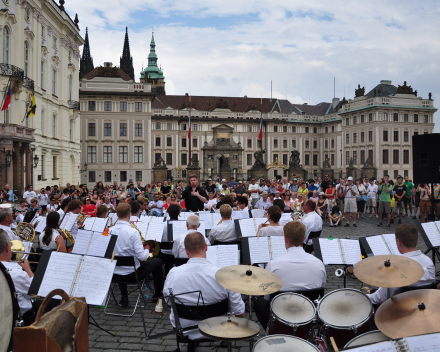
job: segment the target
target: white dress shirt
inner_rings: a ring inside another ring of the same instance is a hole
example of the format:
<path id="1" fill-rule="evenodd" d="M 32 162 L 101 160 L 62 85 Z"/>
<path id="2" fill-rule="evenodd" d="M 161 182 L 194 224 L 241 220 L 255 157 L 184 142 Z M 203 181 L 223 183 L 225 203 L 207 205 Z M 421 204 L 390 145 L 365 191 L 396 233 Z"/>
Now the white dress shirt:
<path id="1" fill-rule="evenodd" d="M 271 204 L 269 197 L 265 202 L 262 197 L 261 199 L 258 200 L 254 207 L 256 209 L 264 209 L 264 210 L 272 206 L 272 202 Z"/>
<path id="2" fill-rule="evenodd" d="M 3 225 L 0 224 L 0 228 L 6 231 L 11 241 L 14 240 L 18 240 L 22 241 L 22 239 L 13 232 L 10 227 Z"/>
<path id="3" fill-rule="evenodd" d="M 416 261 L 423 267 L 424 273 L 423 277 L 417 282 L 409 286 L 414 287 L 429 285 L 434 282 L 436 273 L 435 268 L 432 261 L 429 257 L 425 255 L 419 250 L 405 253 L 403 256 L 410 258 Z M 388 289 L 380 287 L 377 291 L 372 294 L 368 294 L 370 299 L 373 304 L 380 304 L 388 299 Z M 391 288 L 390 291 L 391 297 L 398 292 L 399 288 Z"/>
<path id="4" fill-rule="evenodd" d="M 43 238 L 45 234 L 45 232 L 43 232 L 39 235 L 39 239 L 40 247 L 44 250 L 48 250 L 57 249 L 58 247 L 57 243 L 56 245 L 56 240 L 60 235 L 60 234 L 57 230 L 53 229 L 52 230 L 52 234 L 51 239 L 49 245 L 47 245 L 43 242 Z"/>
<path id="5" fill-rule="evenodd" d="M 33 279 L 24 271 L 18 263 L 14 262 L 8 262 L 2 261 L 2 263 L 6 269 L 9 273 L 14 284 L 15 290 L 17 293 L 17 299 L 20 310 L 21 315 L 22 315 L 32 308 L 31 297 L 27 295 L 28 292 Z"/>
<path id="6" fill-rule="evenodd" d="M 314 256 L 305 252 L 302 247 L 291 247 L 287 249 L 287 253 L 271 261 L 267 264 L 266 269 L 274 273 L 280 277 L 282 281 L 282 286 L 280 291 L 297 291 L 325 287 L 326 281 L 326 270 L 323 262 Z"/>
<path id="7" fill-rule="evenodd" d="M 65 216 L 65 214 L 63 210 L 64 209 L 59 208 L 61 209 L 58 209 L 57 211 L 60 215 L 60 225 L 62 221 L 64 216 Z"/>
<path id="8" fill-rule="evenodd" d="M 217 198 L 216 200 L 215 198 L 207 201 L 209 202 L 204 204 L 204 208 L 207 209 L 210 207 L 216 208 L 215 207 L 215 206 L 217 203 Z"/>
<path id="9" fill-rule="evenodd" d="M 269 226 L 265 227 L 262 227 L 259 231 L 259 236 L 263 237 L 268 236 L 283 236 L 283 226 Z"/>
<path id="10" fill-rule="evenodd" d="M 210 305 L 221 301 L 227 299 L 229 294 L 230 308 L 235 315 L 239 315 L 244 312 L 245 306 L 239 293 L 232 292 L 219 285 L 215 278 L 215 274 L 219 269 L 204 258 L 190 258 L 188 263 L 171 269 L 167 276 L 164 286 L 163 292 L 165 297 L 165 301 L 170 305 L 168 296 L 171 288 L 174 295 L 181 293 L 193 291 L 201 291 L 205 305 Z M 196 306 L 199 299 L 199 292 L 177 296 L 179 300 L 182 304 Z M 198 339 L 203 338 L 197 328 L 184 333 L 191 339 Z M 180 323 L 183 328 L 189 326 L 196 325 L 201 321 L 192 321 L 184 319 L 180 319 Z M 171 308 L 170 320 L 173 326 L 175 327 L 173 310 Z"/>
<path id="11" fill-rule="evenodd" d="M 307 214 L 305 214 L 302 220 L 302 222 L 306 227 L 306 234 L 304 243 L 306 243 L 310 246 L 312 244 L 312 240 L 308 240 L 308 238 L 310 234 L 310 232 L 314 232 L 322 230 L 322 218 L 314 211 L 311 212 Z"/>
<path id="12" fill-rule="evenodd" d="M 282 213 L 282 215 L 279 221 L 279 224 L 283 227 L 288 223 L 294 220 L 292 219 L 291 214 L 292 213 Z"/>
<path id="13" fill-rule="evenodd" d="M 172 252 L 175 258 L 188 258 L 188 257 L 185 251 L 185 246 L 184 242 L 186 235 L 192 232 L 196 232 L 199 230 L 195 229 L 189 229 L 188 231 L 187 229 L 185 236 L 183 236 L 174 240 L 173 245 Z M 211 244 L 208 239 L 204 236 L 203 236 L 207 245 L 211 245 Z"/>
<path id="14" fill-rule="evenodd" d="M 223 220 L 223 218 L 221 223 L 217 225 L 214 225 L 210 232 L 208 237 L 209 241 L 213 244 L 215 240 L 225 242 L 237 241 L 237 235 L 235 229 L 235 224 L 233 220 Z"/>
<path id="15" fill-rule="evenodd" d="M 148 258 L 150 253 L 148 249 L 144 249 L 138 230 L 134 228 L 126 221 L 119 220 L 110 230 L 110 235 L 117 235 L 118 237 L 115 246 L 115 256 L 133 256 L 135 259 L 136 269 L 138 269 L 140 265 L 140 261 L 142 261 Z M 113 274 L 124 275 L 128 275 L 134 272 L 133 267 L 129 266 L 116 266 Z"/>

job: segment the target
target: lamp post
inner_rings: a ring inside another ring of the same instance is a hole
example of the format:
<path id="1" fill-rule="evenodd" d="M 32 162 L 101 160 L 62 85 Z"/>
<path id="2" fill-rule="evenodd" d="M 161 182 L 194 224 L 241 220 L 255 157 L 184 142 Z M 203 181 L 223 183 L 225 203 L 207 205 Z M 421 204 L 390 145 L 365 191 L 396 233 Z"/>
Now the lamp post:
<path id="1" fill-rule="evenodd" d="M 6 168 L 10 167 L 12 159 L 12 154 L 10 150 L 9 149 L 5 155 L 5 162 L 4 164 L 0 164 L 0 170 Z"/>
<path id="2" fill-rule="evenodd" d="M 79 170 L 80 173 L 86 172 L 87 170 L 87 168 L 88 164 L 86 163 L 84 163 L 84 169 Z"/>
<path id="3" fill-rule="evenodd" d="M 39 158 L 36 154 L 33 159 L 33 165 L 29 167 L 35 169 L 36 169 L 38 165 L 39 161 Z M 25 173 L 27 170 L 27 165 L 23 167 Z"/>

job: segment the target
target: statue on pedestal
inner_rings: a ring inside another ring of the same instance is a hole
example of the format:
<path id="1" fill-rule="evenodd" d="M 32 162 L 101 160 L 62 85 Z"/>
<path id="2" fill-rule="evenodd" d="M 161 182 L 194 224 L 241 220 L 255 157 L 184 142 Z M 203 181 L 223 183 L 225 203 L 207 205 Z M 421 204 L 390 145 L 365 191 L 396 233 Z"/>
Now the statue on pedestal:
<path id="1" fill-rule="evenodd" d="M 330 161 L 328 157 L 324 160 L 323 165 L 323 169 L 330 169 L 331 167 Z"/>
<path id="2" fill-rule="evenodd" d="M 365 160 L 364 167 L 374 167 L 372 162 L 370 158 L 368 158 Z"/>
<path id="3" fill-rule="evenodd" d="M 263 159 L 263 155 L 266 151 L 265 149 L 261 151 L 256 151 L 254 154 L 255 161 L 253 166 L 254 170 L 256 168 L 265 168 L 266 166 Z"/>
<path id="4" fill-rule="evenodd" d="M 166 165 L 164 159 L 159 155 L 158 155 L 154 164 L 154 167 L 165 167 Z"/>
<path id="5" fill-rule="evenodd" d="M 188 166 L 192 166 L 197 167 L 199 166 L 199 162 L 197 156 L 198 155 L 193 155 L 191 158 L 189 163 Z"/>
<path id="6" fill-rule="evenodd" d="M 292 169 L 297 169 L 301 168 L 300 161 L 300 155 L 299 151 L 294 148 L 292 148 L 291 154 L 289 162 L 289 168 Z"/>

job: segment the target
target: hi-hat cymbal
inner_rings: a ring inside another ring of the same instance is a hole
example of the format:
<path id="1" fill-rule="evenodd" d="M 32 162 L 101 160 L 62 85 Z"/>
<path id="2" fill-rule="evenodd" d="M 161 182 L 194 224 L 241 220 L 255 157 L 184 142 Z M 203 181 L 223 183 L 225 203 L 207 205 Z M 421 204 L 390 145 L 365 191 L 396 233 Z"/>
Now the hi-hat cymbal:
<path id="1" fill-rule="evenodd" d="M 249 339 L 257 335 L 260 331 L 259 325 L 252 321 L 242 318 L 221 316 L 206 319 L 199 323 L 199 330 L 201 334 L 211 339 L 229 341 L 244 340 Z"/>
<path id="2" fill-rule="evenodd" d="M 359 261 L 354 267 L 354 274 L 361 282 L 378 287 L 390 288 L 401 287 L 413 284 L 418 281 L 423 277 L 424 273 L 423 267 L 417 262 L 407 257 L 399 255 L 378 255 Z"/>
<path id="3" fill-rule="evenodd" d="M 433 289 L 423 289 L 402 293 L 394 296 L 381 304 L 375 315 L 375 322 L 379 330 L 387 336 L 393 339 L 404 337 L 440 332 L 440 320 L 438 314 L 440 307 L 440 291 Z"/>
<path id="4" fill-rule="evenodd" d="M 225 267 L 217 271 L 215 277 L 217 282 L 228 290 L 242 294 L 254 296 L 258 296 L 270 294 L 278 291 L 282 286 L 282 281 L 277 275 L 265 269 L 259 267 L 243 265 L 237 265 Z"/>

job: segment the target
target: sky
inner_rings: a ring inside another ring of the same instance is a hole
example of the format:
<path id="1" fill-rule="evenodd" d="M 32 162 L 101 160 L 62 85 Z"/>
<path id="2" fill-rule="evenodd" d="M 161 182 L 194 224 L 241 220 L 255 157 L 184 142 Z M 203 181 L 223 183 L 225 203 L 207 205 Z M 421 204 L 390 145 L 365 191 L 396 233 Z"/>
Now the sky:
<path id="1" fill-rule="evenodd" d="M 293 103 L 311 103 L 330 102 L 333 97 L 352 99 L 359 83 L 368 92 L 383 80 L 391 80 L 395 86 L 406 81 L 425 99 L 431 91 L 434 100 L 440 101 L 440 0 L 413 1 L 399 0 L 356 2 L 344 1 L 246 0 L 164 0 L 132 0 L 124 2 L 113 0 L 100 1 L 76 0 L 66 2 L 65 7 L 72 18 L 78 12 L 82 37 L 88 26 L 91 51 L 95 66 L 108 62 L 118 65 L 123 46 L 125 27 L 128 27 L 131 51 L 137 81 L 143 65 L 147 65 L 153 26 L 159 65 L 163 67 L 167 94 L 264 97 L 287 99 Z M 440 132 L 440 112 L 435 114 L 435 132 Z"/>

